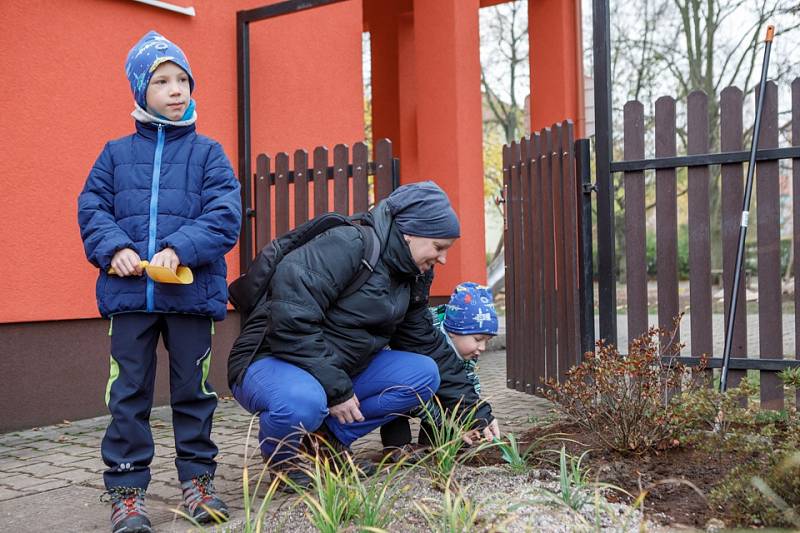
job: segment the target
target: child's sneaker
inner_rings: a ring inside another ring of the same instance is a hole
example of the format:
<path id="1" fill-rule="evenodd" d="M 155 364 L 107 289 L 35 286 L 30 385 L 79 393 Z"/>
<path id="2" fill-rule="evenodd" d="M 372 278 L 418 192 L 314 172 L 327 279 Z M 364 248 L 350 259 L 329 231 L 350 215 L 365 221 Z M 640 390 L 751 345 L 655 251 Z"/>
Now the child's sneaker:
<path id="1" fill-rule="evenodd" d="M 208 474 L 204 474 L 182 483 L 181 487 L 183 494 L 184 504 L 189 514 L 195 521 L 199 523 L 222 522 L 227 521 L 230 515 L 227 506 L 216 494 L 213 484 L 212 477 Z"/>
<path id="2" fill-rule="evenodd" d="M 144 501 L 145 493 L 144 489 L 133 487 L 112 487 L 101 497 L 101 501 L 110 501 L 112 505 L 111 521 L 112 533 L 152 533 L 151 523 L 148 517 Z"/>

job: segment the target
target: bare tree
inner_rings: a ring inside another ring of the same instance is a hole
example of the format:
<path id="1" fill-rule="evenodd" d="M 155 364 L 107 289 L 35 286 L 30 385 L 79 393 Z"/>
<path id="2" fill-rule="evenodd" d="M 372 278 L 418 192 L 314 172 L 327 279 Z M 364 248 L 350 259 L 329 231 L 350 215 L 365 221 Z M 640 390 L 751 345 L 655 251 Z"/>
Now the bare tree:
<path id="1" fill-rule="evenodd" d="M 529 92 L 529 70 L 527 0 L 515 0 L 504 4 L 481 9 L 481 83 L 483 91 L 484 117 L 485 196 L 491 198 L 499 195 L 503 185 L 500 152 L 502 139 L 508 144 L 515 140 L 523 130 L 524 118 L 524 101 Z M 492 258 L 496 257 L 503 251 L 503 240 L 501 235 Z M 498 128 L 502 133 L 502 137 L 497 135 Z"/>
<path id="2" fill-rule="evenodd" d="M 777 24 L 777 36 L 788 51 L 771 64 L 770 79 L 780 82 L 797 75 L 800 58 L 790 52 L 795 49 L 800 18 L 796 0 L 641 0 L 627 1 L 611 0 L 612 35 L 613 103 L 615 118 L 615 159 L 621 158 L 621 109 L 626 100 L 639 100 L 645 102 L 645 125 L 648 130 L 654 118 L 648 111 L 657 96 L 668 93 L 683 101 L 694 90 L 702 90 L 708 95 L 709 143 L 711 152 L 719 150 L 719 115 L 718 94 L 728 85 L 738 85 L 747 97 L 754 91 L 758 78 L 762 49 L 757 43 L 764 38 L 766 24 Z M 712 242 L 720 243 L 720 180 L 717 168 L 711 183 Z M 712 246 L 712 262 L 716 268 L 721 264 L 721 246 Z M 621 216 L 617 220 L 619 231 L 617 242 L 624 247 L 624 221 Z M 681 146 L 686 146 L 686 128 L 680 124 L 677 130 Z M 622 193 L 615 195 L 618 213 L 624 213 Z M 781 126 L 785 132 L 788 128 L 788 122 Z"/>
<path id="3" fill-rule="evenodd" d="M 481 53 L 481 82 L 485 98 L 484 102 L 491 116 L 486 121 L 502 128 L 508 143 L 516 139 L 524 119 L 524 100 L 528 93 L 523 89 L 529 87 L 529 68 L 527 6 L 526 0 L 516 0 L 508 3 L 482 9 L 482 27 L 481 38 L 482 50 L 490 53 Z"/>

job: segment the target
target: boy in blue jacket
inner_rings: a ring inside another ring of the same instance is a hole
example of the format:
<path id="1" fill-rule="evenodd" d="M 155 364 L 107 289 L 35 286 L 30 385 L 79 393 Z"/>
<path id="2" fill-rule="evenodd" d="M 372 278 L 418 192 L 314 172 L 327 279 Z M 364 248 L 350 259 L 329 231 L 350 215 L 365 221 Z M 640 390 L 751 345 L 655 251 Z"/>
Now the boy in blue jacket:
<path id="1" fill-rule="evenodd" d="M 241 220 L 240 190 L 232 168 L 219 143 L 194 132 L 197 115 L 191 94 L 195 84 L 187 58 L 179 47 L 152 30 L 129 51 L 125 67 L 134 97 L 135 134 L 108 142 L 91 170 L 78 201 L 78 219 L 87 259 L 98 268 L 97 297 L 100 314 L 110 318 L 111 368 L 105 399 L 112 416 L 100 449 L 106 466 L 104 480 L 112 507 L 112 532 L 151 532 L 144 502 L 154 450 L 149 420 L 153 400 L 157 341 L 161 335 L 170 357 L 170 388 L 178 474 L 187 512 L 200 523 L 229 516 L 227 507 L 215 494 L 212 484 L 217 448 L 210 438 L 212 419 L 218 397 L 208 382 L 214 322 L 225 318 L 227 293 L 225 254 L 237 241 Z M 180 263 L 192 269 L 195 281 L 188 285 L 158 284 L 143 274 L 142 260 L 175 270 Z"/>

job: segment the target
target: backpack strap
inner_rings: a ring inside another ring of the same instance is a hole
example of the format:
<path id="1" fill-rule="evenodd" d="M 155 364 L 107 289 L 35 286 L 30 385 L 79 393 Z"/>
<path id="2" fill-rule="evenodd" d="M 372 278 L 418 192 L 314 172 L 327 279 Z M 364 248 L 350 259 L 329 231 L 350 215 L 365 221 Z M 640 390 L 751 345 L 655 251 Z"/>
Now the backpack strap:
<path id="1" fill-rule="evenodd" d="M 358 214 L 350 217 L 328 218 L 324 224 L 317 224 L 314 230 L 301 232 L 300 237 L 294 236 L 296 242 L 291 242 L 289 248 L 294 249 L 311 240 L 308 235 L 315 236 L 335 226 L 346 224 L 356 227 L 361 233 L 364 244 L 364 248 L 359 271 L 340 294 L 339 298 L 347 297 L 358 291 L 372 274 L 381 256 L 381 243 L 376 231 L 372 225 L 368 214 Z M 241 386 L 242 380 L 246 371 L 252 363 L 266 337 L 268 328 L 264 327 L 261 332 L 260 337 L 253 350 L 247 358 L 246 363 L 236 378 L 235 384 Z M 276 258 L 272 264 L 273 268 L 282 259 L 285 254 L 277 239 L 271 243 L 274 251 L 272 256 Z"/>
<path id="2" fill-rule="evenodd" d="M 358 291 L 372 274 L 380 258 L 381 252 L 380 240 L 373 226 L 369 225 L 353 224 L 361 232 L 364 244 L 364 252 L 361 261 L 362 267 L 344 290 L 340 293 L 339 298 L 343 298 L 351 295 Z"/>

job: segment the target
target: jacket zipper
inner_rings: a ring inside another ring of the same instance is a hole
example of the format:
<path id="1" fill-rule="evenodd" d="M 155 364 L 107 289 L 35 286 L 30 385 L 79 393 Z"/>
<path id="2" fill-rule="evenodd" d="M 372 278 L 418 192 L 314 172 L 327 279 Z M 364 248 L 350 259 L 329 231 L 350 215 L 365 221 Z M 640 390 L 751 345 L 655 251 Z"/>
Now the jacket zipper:
<path id="1" fill-rule="evenodd" d="M 153 165 L 153 171 L 151 183 L 151 194 L 149 211 L 148 252 L 148 260 L 151 260 L 155 252 L 157 224 L 158 202 L 158 197 L 160 178 L 161 162 L 164 143 L 164 137 L 163 126 L 159 123 L 157 134 L 157 141 Z M 146 284 L 146 306 L 147 312 L 153 312 L 154 308 L 154 282 L 151 278 L 147 277 Z"/>

